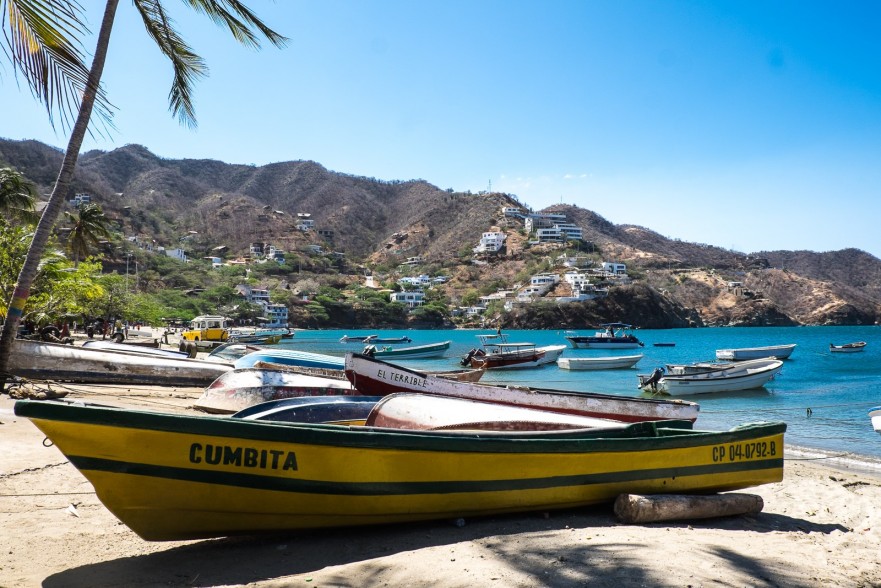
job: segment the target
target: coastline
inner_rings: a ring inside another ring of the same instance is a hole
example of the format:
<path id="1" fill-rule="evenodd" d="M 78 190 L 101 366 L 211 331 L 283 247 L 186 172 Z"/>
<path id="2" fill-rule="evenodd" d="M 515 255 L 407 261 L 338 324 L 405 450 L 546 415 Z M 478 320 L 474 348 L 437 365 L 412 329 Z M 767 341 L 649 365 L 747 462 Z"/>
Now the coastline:
<path id="1" fill-rule="evenodd" d="M 7 553 L 0 565 L 0 586 L 112 586 L 135 585 L 237 586 L 413 586 L 597 586 L 601 587 L 714 585 L 787 586 L 825 585 L 852 586 L 881 585 L 881 572 L 875 564 L 881 541 L 881 461 L 787 445 L 784 482 L 742 490 L 763 497 L 764 512 L 750 516 L 639 525 L 618 524 L 609 504 L 567 511 L 526 513 L 469 519 L 461 526 L 446 520 L 415 524 L 314 531 L 275 536 L 160 543 L 144 542 L 120 522 L 99 502 L 90 485 L 54 447 L 44 447 L 42 434 L 27 420 L 12 414 L 13 399 L 0 397 L 0 426 L 6 445 L 0 473 L 0 527 Z M 72 385 L 68 399 L 98 402 L 144 410 L 185 411 L 202 389 Z"/>

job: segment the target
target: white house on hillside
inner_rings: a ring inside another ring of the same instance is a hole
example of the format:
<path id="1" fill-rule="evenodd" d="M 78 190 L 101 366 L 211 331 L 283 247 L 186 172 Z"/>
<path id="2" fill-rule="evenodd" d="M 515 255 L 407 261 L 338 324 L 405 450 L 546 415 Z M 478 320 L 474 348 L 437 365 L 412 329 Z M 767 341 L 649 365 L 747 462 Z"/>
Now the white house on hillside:
<path id="1" fill-rule="evenodd" d="M 474 253 L 496 253 L 503 247 L 506 239 L 506 234 L 499 231 L 490 231 L 483 233 L 478 246 L 473 249 Z"/>
<path id="2" fill-rule="evenodd" d="M 605 273 L 616 275 L 625 275 L 627 271 L 626 265 L 622 263 L 608 262 L 602 262 L 602 268 Z"/>
<path id="3" fill-rule="evenodd" d="M 411 291 L 409 292 L 394 292 L 390 294 L 390 298 L 391 302 L 398 302 L 406 305 L 411 309 L 424 304 L 424 292 L 420 291 Z"/>

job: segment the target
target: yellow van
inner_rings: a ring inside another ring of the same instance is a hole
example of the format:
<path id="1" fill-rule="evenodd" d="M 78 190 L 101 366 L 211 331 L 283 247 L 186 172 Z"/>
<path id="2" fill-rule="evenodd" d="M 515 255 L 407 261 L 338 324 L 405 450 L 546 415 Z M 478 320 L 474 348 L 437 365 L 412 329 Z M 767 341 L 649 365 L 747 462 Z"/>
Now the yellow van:
<path id="1" fill-rule="evenodd" d="M 204 341 L 227 342 L 229 335 L 230 319 L 217 315 L 196 316 L 191 322 L 190 328 L 182 332 L 181 337 L 182 340 L 198 342 Z"/>

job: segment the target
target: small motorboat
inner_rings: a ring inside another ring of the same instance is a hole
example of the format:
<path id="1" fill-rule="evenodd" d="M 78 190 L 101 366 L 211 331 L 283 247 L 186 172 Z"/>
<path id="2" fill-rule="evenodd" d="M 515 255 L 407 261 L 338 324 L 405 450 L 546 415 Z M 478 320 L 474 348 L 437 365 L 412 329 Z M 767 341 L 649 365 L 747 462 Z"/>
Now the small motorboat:
<path id="1" fill-rule="evenodd" d="M 881 406 L 877 406 L 869 410 L 868 414 L 871 420 L 874 430 L 880 434 L 881 434 Z"/>
<path id="2" fill-rule="evenodd" d="M 862 352 L 867 344 L 866 342 L 854 342 L 850 343 L 841 345 L 830 344 L 829 352 L 836 353 L 847 353 Z"/>
<path id="3" fill-rule="evenodd" d="M 744 348 L 716 350 L 716 358 L 720 360 L 739 361 L 767 358 L 771 357 L 780 360 L 788 359 L 796 347 L 796 344 L 786 344 L 784 345 Z"/>
<path id="4" fill-rule="evenodd" d="M 621 323 L 608 323 L 599 325 L 605 330 L 596 332 L 590 336 L 582 336 L 568 330 L 565 337 L 569 341 L 574 348 L 621 349 L 643 347 L 645 344 L 629 331 L 633 329 L 632 325 Z"/>
<path id="5" fill-rule="evenodd" d="M 652 344 L 655 347 L 675 347 L 675 342 L 657 342 Z"/>
<path id="6" fill-rule="evenodd" d="M 389 346 L 378 347 L 371 343 L 366 346 L 363 353 L 372 357 L 387 359 L 418 359 L 443 357 L 451 345 L 451 341 L 445 341 L 443 342 L 435 343 L 418 346 L 393 348 Z"/>
<path id="7" fill-rule="evenodd" d="M 643 358 L 642 354 L 637 355 L 623 356 L 595 357 L 563 358 L 558 359 L 557 363 L 560 368 L 571 370 L 595 370 L 618 369 L 631 368 Z"/>
<path id="8" fill-rule="evenodd" d="M 781 371 L 783 364 L 782 360 L 766 358 L 736 363 L 720 364 L 693 364 L 689 366 L 670 366 L 673 373 L 667 373 L 664 368 L 658 368 L 651 374 L 638 376 L 639 382 L 638 387 L 647 392 L 655 392 L 678 396 L 725 392 L 731 392 L 761 388 L 771 380 Z"/>

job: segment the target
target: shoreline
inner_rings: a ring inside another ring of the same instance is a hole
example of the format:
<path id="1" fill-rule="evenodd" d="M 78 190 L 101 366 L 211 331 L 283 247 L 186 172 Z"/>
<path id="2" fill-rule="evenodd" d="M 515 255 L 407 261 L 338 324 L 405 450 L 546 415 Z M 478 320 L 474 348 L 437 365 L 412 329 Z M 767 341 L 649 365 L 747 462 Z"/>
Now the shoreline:
<path id="1" fill-rule="evenodd" d="M 463 522 L 440 520 L 409 524 L 317 530 L 274 535 L 177 542 L 145 542 L 123 525 L 99 502 L 92 487 L 54 446 L 44 446 L 42 433 L 27 420 L 12 414 L 13 398 L 0 395 L 0 428 L 7 446 L 0 463 L 0 528 L 7 552 L 0 566 L 0 587 L 165 585 L 277 587 L 284 586 L 510 586 L 527 587 L 592 585 L 597 587 L 714 585 L 785 586 L 829 585 L 834 586 L 881 585 L 881 569 L 875 564 L 881 541 L 881 463 L 786 445 L 784 481 L 741 490 L 762 497 L 765 509 L 756 515 L 640 525 L 620 525 L 608 504 L 578 509 L 469 518 Z M 202 389 L 107 385 L 75 385 L 67 398 L 142 410 L 185 412 Z"/>

